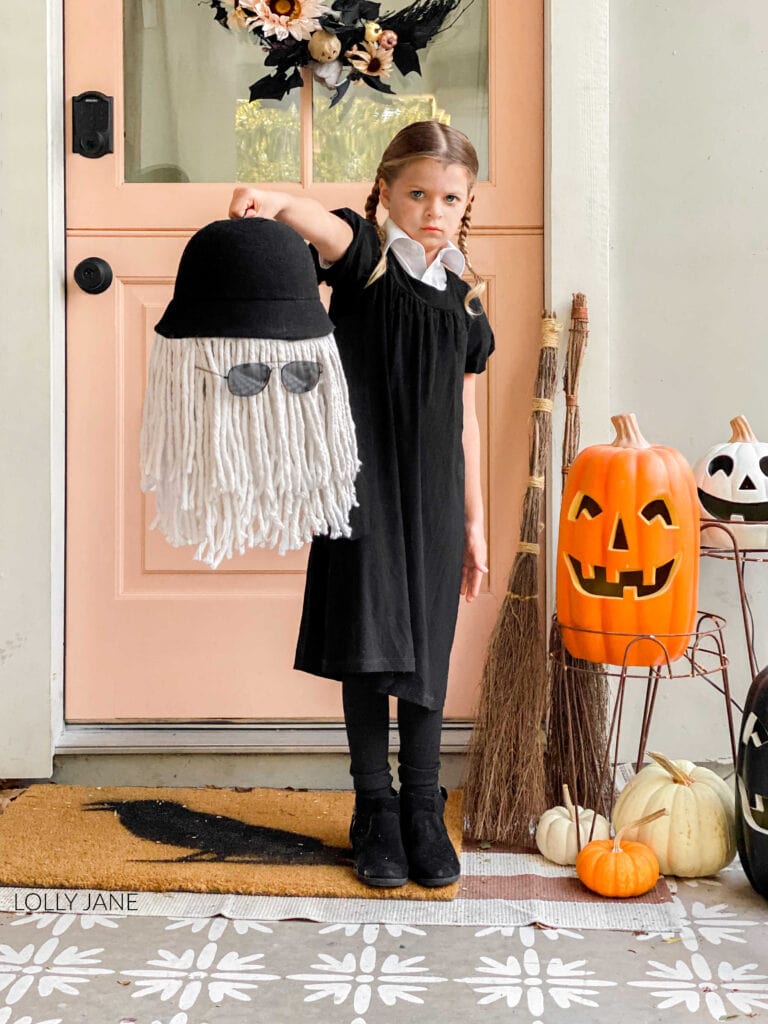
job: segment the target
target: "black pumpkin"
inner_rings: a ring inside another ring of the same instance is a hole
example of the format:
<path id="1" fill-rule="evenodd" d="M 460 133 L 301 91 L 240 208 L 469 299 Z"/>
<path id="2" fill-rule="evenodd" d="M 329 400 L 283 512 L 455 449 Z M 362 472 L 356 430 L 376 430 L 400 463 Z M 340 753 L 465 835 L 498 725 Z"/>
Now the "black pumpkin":
<path id="1" fill-rule="evenodd" d="M 738 751 L 736 771 L 736 825 L 738 852 L 745 873 L 753 888 L 768 899 L 768 668 L 761 671 L 752 682 L 745 702 Z"/>

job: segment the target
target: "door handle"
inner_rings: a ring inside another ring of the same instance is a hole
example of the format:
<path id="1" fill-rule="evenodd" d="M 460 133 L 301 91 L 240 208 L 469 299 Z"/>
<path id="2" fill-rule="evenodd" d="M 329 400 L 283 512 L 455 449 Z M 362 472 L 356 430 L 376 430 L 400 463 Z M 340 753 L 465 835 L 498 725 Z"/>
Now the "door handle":
<path id="1" fill-rule="evenodd" d="M 106 290 L 112 282 L 113 278 L 112 269 L 106 260 L 99 257 L 89 257 L 78 263 L 74 270 L 74 280 L 82 290 L 91 294 L 98 294 Z"/>

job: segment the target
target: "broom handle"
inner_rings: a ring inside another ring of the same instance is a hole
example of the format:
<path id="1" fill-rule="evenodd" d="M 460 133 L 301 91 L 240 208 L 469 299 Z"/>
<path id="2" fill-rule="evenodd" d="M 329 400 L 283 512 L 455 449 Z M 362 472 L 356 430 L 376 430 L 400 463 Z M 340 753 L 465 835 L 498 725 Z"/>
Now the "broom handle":
<path id="1" fill-rule="evenodd" d="M 571 465 L 579 449 L 580 438 L 579 380 L 581 363 L 589 334 L 587 301 L 585 293 L 574 293 L 572 297 L 571 322 L 567 347 L 564 380 L 566 415 L 562 449 L 561 472 L 563 489 Z"/>

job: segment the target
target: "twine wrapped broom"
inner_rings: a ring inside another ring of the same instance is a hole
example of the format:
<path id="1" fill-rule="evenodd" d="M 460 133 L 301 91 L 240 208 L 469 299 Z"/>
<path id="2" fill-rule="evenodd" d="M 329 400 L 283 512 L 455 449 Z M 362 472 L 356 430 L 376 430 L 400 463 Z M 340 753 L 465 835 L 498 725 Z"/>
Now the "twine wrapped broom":
<path id="1" fill-rule="evenodd" d="M 610 806 L 603 799 L 608 792 L 601 792 L 601 768 L 606 744 L 609 689 L 603 666 L 572 657 L 563 647 L 560 631 L 554 623 L 550 637 L 550 709 L 547 733 L 546 790 L 548 806 L 557 802 L 564 783 L 575 786 L 579 803 L 588 807 Z M 589 333 L 587 300 L 582 292 L 573 295 L 571 319 L 564 374 L 566 413 L 561 465 L 563 485 L 580 446 L 580 414 L 578 396 L 579 379 Z"/>
<path id="2" fill-rule="evenodd" d="M 529 478 L 522 509 L 520 538 L 507 589 L 489 645 L 483 673 L 480 704 L 469 748 L 464 803 L 470 833 L 476 838 L 505 843 L 532 845 L 531 822 L 545 810 L 544 728 L 547 706 L 547 675 L 545 643 L 539 609 L 539 536 L 542 525 L 545 473 L 551 443 L 553 402 L 556 385 L 558 336 L 563 325 L 545 311 L 542 318 L 542 339 L 532 407 L 529 444 Z"/>

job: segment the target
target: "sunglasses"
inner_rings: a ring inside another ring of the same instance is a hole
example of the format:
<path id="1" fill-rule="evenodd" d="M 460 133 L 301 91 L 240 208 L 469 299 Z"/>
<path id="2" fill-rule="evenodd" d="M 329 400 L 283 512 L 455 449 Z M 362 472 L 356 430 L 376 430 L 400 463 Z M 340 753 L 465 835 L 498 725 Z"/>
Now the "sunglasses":
<path id="1" fill-rule="evenodd" d="M 317 386 L 322 370 L 321 364 L 313 361 L 294 361 L 283 364 L 263 362 L 244 363 L 233 366 L 225 375 L 196 365 L 197 369 L 225 378 L 229 389 L 233 395 L 240 397 L 250 397 L 260 393 L 268 385 L 273 366 L 280 366 L 280 376 L 283 387 L 289 392 L 295 394 L 307 393 Z"/>

